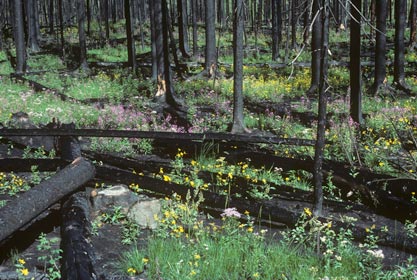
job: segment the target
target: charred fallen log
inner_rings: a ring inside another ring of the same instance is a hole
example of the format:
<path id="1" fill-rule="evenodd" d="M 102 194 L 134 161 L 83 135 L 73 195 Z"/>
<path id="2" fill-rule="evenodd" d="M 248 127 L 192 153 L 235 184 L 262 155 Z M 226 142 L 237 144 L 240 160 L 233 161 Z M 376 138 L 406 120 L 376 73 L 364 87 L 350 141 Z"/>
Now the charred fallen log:
<path id="1" fill-rule="evenodd" d="M 410 253 L 417 254 L 417 240 L 408 237 L 404 229 L 398 221 L 383 217 L 378 215 L 370 209 L 364 206 L 357 206 L 351 203 L 339 202 L 331 202 L 325 201 L 323 217 L 329 218 L 319 218 L 325 221 L 331 221 L 335 229 L 346 228 L 351 228 L 353 236 L 357 241 L 363 242 L 367 235 L 367 229 L 371 228 L 375 224 L 384 225 L 386 230 L 376 230 L 375 233 L 379 238 L 379 245 L 390 247 Z M 305 207 L 312 207 L 311 201 L 305 201 L 304 197 L 298 197 L 297 193 L 292 193 L 290 199 L 281 198 L 277 197 L 271 200 L 265 201 L 255 201 L 237 197 L 227 197 L 212 192 L 202 191 L 204 198 L 203 205 L 212 208 L 236 207 L 240 212 L 248 211 L 253 215 L 265 220 L 284 224 L 291 227 L 295 225 Z M 184 197 L 189 193 L 195 190 L 186 186 L 166 182 L 145 176 L 139 176 L 131 172 L 108 166 L 101 166 L 97 168 L 97 177 L 102 179 L 115 181 L 129 185 L 129 184 L 134 183 L 139 185 L 141 189 L 152 192 L 156 196 L 163 197 L 176 193 Z M 351 225 L 352 218 L 356 220 L 355 225 Z M 294 203 L 294 197 L 298 199 Z M 344 221 L 345 217 L 349 222 Z M 283 197 L 287 195 L 284 192 Z"/>
<path id="2" fill-rule="evenodd" d="M 70 101 L 74 103 L 83 103 L 83 101 L 71 97 L 59 92 L 58 90 L 49 88 L 46 86 L 39 83 L 26 78 L 21 75 L 18 75 L 12 74 L 11 77 L 13 79 L 24 82 L 27 82 L 29 85 L 31 87 L 37 92 L 47 91 L 60 98 L 61 100 L 66 101 Z"/>
<path id="3" fill-rule="evenodd" d="M 96 273 L 94 267 L 95 257 L 93 247 L 89 240 L 90 232 L 89 209 L 89 202 L 84 192 L 80 192 L 73 195 L 63 204 L 62 211 L 62 219 L 63 223 L 61 229 L 61 247 L 63 250 L 63 256 L 61 270 L 62 279 L 74 280 L 97 279 Z"/>
<path id="4" fill-rule="evenodd" d="M 68 162 L 60 159 L 33 159 L 11 158 L 0 159 L 0 172 L 31 172 L 33 166 L 36 166 L 38 171 L 42 172 L 51 171 L 56 171 L 57 169 L 61 169 L 68 165 Z"/>
<path id="5" fill-rule="evenodd" d="M 29 222 L 53 204 L 69 194 L 74 192 L 89 180 L 93 178 L 95 173 L 95 168 L 90 162 L 82 158 L 78 158 L 62 170 L 47 180 L 41 183 L 8 203 L 4 207 L 0 208 L 0 243 L 8 237 L 14 232 Z"/>
<path id="6" fill-rule="evenodd" d="M 71 136 L 94 137 L 108 137 L 156 139 L 186 140 L 203 141 L 229 141 L 234 142 L 259 143 L 289 145 L 306 146 L 314 146 L 315 140 L 294 138 L 283 138 L 269 135 L 247 134 L 215 133 L 210 132 L 204 133 L 176 133 L 172 132 L 150 131 L 120 130 L 87 129 L 75 129 L 71 130 L 65 129 L 49 129 L 45 128 L 39 129 L 8 129 L 4 128 L 0 130 L 1 135 L 5 137 L 16 136 L 25 136 L 29 135 L 34 136 Z"/>
<path id="7" fill-rule="evenodd" d="M 374 209 L 377 213 L 392 218 L 398 219 L 402 221 L 409 220 L 413 221 L 417 219 L 417 205 L 413 204 L 410 200 L 412 193 L 417 191 L 417 185 L 415 180 L 409 179 L 400 179 L 385 175 L 376 174 L 364 169 L 358 170 L 358 174 L 354 179 L 349 173 L 351 167 L 342 163 L 326 161 L 323 166 L 323 172 L 326 177 L 330 177 L 335 186 L 340 189 L 345 199 L 353 198 L 358 199 L 364 204 Z M 312 173 L 313 165 L 313 161 L 308 159 L 304 160 L 285 158 L 258 152 L 252 152 L 242 153 L 231 153 L 227 158 L 228 161 L 235 162 L 243 161 L 249 158 L 254 166 L 278 167 L 284 170 L 295 170 L 302 169 Z"/>

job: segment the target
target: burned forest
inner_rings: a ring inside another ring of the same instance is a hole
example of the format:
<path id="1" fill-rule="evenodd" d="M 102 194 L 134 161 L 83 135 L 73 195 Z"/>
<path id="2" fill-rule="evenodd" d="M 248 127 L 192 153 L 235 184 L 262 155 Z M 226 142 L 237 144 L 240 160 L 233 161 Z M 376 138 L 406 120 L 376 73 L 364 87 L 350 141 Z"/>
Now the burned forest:
<path id="1" fill-rule="evenodd" d="M 283 279 L 417 279 L 417 0 L 296 0 L 292 1 L 270 0 L 0 0 L 0 279 Z"/>

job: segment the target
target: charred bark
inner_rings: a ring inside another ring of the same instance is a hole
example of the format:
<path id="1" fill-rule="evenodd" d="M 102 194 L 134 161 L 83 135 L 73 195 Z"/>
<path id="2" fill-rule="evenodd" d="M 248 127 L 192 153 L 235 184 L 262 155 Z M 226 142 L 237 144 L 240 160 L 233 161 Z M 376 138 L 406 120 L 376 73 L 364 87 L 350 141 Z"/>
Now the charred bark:
<path id="1" fill-rule="evenodd" d="M 87 56 L 87 47 L 86 43 L 85 26 L 85 4 L 84 0 L 77 0 L 77 15 L 78 25 L 79 45 L 80 49 L 79 60 L 80 67 L 83 71 L 88 69 Z"/>
<path id="2" fill-rule="evenodd" d="M 375 58 L 375 66 L 374 83 L 372 89 L 372 94 L 377 95 L 380 91 L 382 86 L 386 85 L 386 29 L 387 7 L 387 0 L 380 0 L 376 6 L 376 29 L 377 27 L 376 35 Z"/>
<path id="3" fill-rule="evenodd" d="M 134 73 L 135 73 L 137 69 L 136 60 L 136 54 L 134 37 L 133 30 L 133 25 L 131 7 L 131 1 L 129 0 L 124 0 L 124 9 L 126 21 L 126 31 L 127 41 L 128 59 L 128 63 L 129 67 L 131 67 Z"/>
<path id="4" fill-rule="evenodd" d="M 84 192 L 80 192 L 70 197 L 63 205 L 62 209 L 61 246 L 62 250 L 63 248 L 61 274 L 62 279 L 73 280 L 77 280 L 98 279 L 94 268 L 95 257 L 93 247 L 89 240 L 90 233 L 89 208 L 89 202 Z"/>
<path id="5" fill-rule="evenodd" d="M 205 57 L 205 71 L 209 77 L 214 77 L 217 70 L 217 54 L 216 47 L 215 24 L 215 0 L 205 0 L 205 14 L 206 12 L 205 19 L 206 36 Z"/>
<path id="6" fill-rule="evenodd" d="M 233 133 L 240 133 L 247 132 L 244 121 L 243 108 L 243 44 L 244 22 L 244 13 L 242 0 L 235 0 L 234 9 L 234 17 L 233 40 L 233 52 L 234 64 L 233 62 L 234 76 L 233 91 L 234 95 L 233 102 L 233 123 L 231 131 Z"/>
<path id="7" fill-rule="evenodd" d="M 351 3 L 351 14 L 350 29 L 351 27 L 350 36 L 350 87 L 351 91 L 350 104 L 350 115 L 353 120 L 357 123 L 363 123 L 362 110 L 362 93 L 361 86 L 362 88 L 361 71 L 361 12 L 362 0 L 356 0 Z"/>
<path id="8" fill-rule="evenodd" d="M 89 162 L 82 158 L 79 158 L 73 162 L 61 171 L 57 173 L 49 179 L 41 183 L 30 190 L 22 194 L 17 198 L 10 202 L 0 209 L 0 242 L 2 242 L 17 230 L 22 227 L 44 211 L 49 207 L 64 197 L 78 189 L 89 180 L 93 178 L 95 174 L 95 167 Z M 15 215 L 19 212 L 19 216 Z"/>
<path id="9" fill-rule="evenodd" d="M 312 32 L 311 55 L 311 83 L 310 87 L 307 92 L 308 95 L 316 92 L 319 86 L 320 80 L 320 62 L 321 52 L 320 47 L 321 49 L 322 25 L 322 20 L 320 15 L 321 9 L 320 0 L 313 0 L 312 18 L 313 24 Z"/>
<path id="10" fill-rule="evenodd" d="M 411 89 L 406 85 L 404 68 L 405 62 L 405 53 L 404 55 L 405 47 L 405 36 L 406 14 L 406 10 L 407 0 L 395 0 L 395 42 L 394 65 L 394 87 L 408 94 L 411 93 Z"/>
<path id="11" fill-rule="evenodd" d="M 182 56 L 187 58 L 191 56 L 189 55 L 188 36 L 188 20 L 187 5 L 187 1 L 183 0 L 177 0 L 178 18 L 178 23 L 179 29 L 178 27 L 179 37 L 179 48 L 182 54 Z"/>
<path id="12" fill-rule="evenodd" d="M 26 71 L 26 53 L 25 49 L 24 30 L 23 15 L 23 11 L 22 2 L 19 0 L 15 0 L 13 6 L 14 16 L 13 29 L 14 37 L 16 48 L 16 74 L 21 74 Z"/>
<path id="13" fill-rule="evenodd" d="M 314 211 L 315 215 L 320 216 L 322 215 L 323 196 L 323 190 L 322 186 L 323 180 L 322 167 L 325 142 L 326 115 L 327 99 L 327 91 L 328 53 L 329 20 L 329 8 L 328 0 L 323 0 L 322 23 L 323 21 L 322 30 L 321 55 L 320 68 L 319 100 L 318 117 L 317 138 L 315 147 L 314 166 L 313 172 L 314 182 Z"/>

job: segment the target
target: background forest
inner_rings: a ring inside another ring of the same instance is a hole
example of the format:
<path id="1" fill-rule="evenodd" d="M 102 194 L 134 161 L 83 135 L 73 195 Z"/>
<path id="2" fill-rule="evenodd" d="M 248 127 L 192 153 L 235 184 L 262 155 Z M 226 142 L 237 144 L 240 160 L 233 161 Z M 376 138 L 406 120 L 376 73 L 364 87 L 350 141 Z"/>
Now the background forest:
<path id="1" fill-rule="evenodd" d="M 137 245 L 139 229 L 115 208 L 92 221 L 96 230 L 104 224 L 122 227 L 125 233 L 123 246 L 130 246 L 118 265 L 120 274 L 163 279 L 304 279 L 416 279 L 417 271 L 413 256 L 417 254 L 415 241 L 417 214 L 417 99 L 417 0 L 354 0 L 350 1 L 330 0 L 176 0 L 73 0 L 0 0 L 0 120 L 3 130 L 0 134 L 10 158 L 16 145 L 10 138 L 17 135 L 6 128 L 20 128 L 22 119 L 30 120 L 31 128 L 49 128 L 73 122 L 77 130 L 92 129 L 81 137 L 83 156 L 110 165 L 110 156 L 118 157 L 119 167 L 138 177 L 150 178 L 167 198 L 160 216 L 154 218 L 161 223 L 145 247 Z M 0 210 L 12 198 L 40 182 L 31 180 L 39 171 L 36 166 L 31 176 L 20 184 L 13 173 L 0 173 Z M 59 152 L 41 145 L 21 152 L 25 158 L 55 158 Z M 221 226 L 201 218 L 209 207 L 223 210 Z M 134 193 L 141 193 L 148 187 L 127 174 L 121 179 Z M 266 234 L 268 221 L 270 229 L 275 221 L 289 227 L 284 233 Z M 15 254 L 14 263 L 18 275 L 24 277 L 29 271 Z M 240 246 L 253 253 L 255 261 L 238 254 L 226 255 Z M 60 278 L 57 253 L 49 278 Z M 209 247 L 224 248 L 220 255 L 228 256 L 218 263 L 210 262 L 219 257 Z M 162 191 L 165 186 L 178 194 L 177 185 L 189 191 L 177 196 Z M 223 209 L 208 204 L 218 196 L 224 199 Z M 94 188 L 101 189 L 110 179 L 94 181 Z M 380 245 L 396 250 L 391 256 Z M 178 259 L 182 254 L 187 259 L 183 267 Z M 285 213 L 287 204 L 279 199 L 293 202 Z M 241 265 L 232 265 L 233 260 L 242 260 Z M 163 248 L 168 238 L 173 245 Z M 366 213 L 353 218 L 355 211 Z M 249 245 L 254 242 L 258 245 L 259 251 Z M 376 214 L 373 220 L 362 217 Z M 163 265 L 157 260 L 166 255 Z M 180 253 L 166 256 L 170 250 Z"/>

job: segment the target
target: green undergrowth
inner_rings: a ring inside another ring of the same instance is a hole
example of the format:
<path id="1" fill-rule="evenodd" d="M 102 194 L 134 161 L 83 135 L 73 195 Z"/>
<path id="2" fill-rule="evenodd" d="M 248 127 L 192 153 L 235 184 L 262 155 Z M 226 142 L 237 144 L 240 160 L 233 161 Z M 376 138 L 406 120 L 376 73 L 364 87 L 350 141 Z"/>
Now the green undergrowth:
<path id="1" fill-rule="evenodd" d="M 378 239 L 374 232 L 375 226 L 366 229 L 366 240 L 358 246 L 354 244 L 351 226 L 344 228 L 334 229 L 331 221 L 323 222 L 312 216 L 310 208 L 305 207 L 294 229 L 278 232 L 256 225 L 248 212 L 240 213 L 234 208 L 226 208 L 222 214 L 220 222 L 199 213 L 198 206 L 204 198 L 200 196 L 194 198 L 189 193 L 184 201 L 176 194 L 171 198 L 165 198 L 160 215 L 154 215 L 159 226 L 148 239 L 146 246 L 133 245 L 130 250 L 121 254 L 119 265 L 120 271 L 131 276 L 141 275 L 151 278 L 176 279 L 325 279 L 413 279 L 417 273 L 417 269 L 411 257 L 407 262 L 387 270 L 383 269 L 382 261 L 386 256 L 377 246 Z M 356 222 L 354 218 L 347 216 L 343 218 L 352 225 Z"/>

